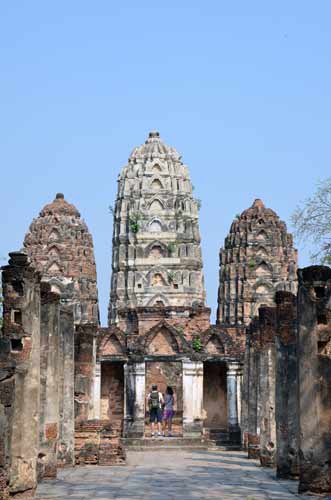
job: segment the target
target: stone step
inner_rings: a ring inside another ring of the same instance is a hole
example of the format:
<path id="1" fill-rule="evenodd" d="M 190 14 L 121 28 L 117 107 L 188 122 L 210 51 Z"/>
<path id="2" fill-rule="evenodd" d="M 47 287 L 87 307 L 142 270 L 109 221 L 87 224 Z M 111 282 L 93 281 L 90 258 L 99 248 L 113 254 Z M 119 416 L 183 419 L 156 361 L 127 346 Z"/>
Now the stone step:
<path id="1" fill-rule="evenodd" d="M 180 448 L 181 449 L 208 449 L 208 443 L 204 441 L 199 438 L 187 438 L 165 437 L 156 437 L 154 438 L 143 438 L 139 439 L 135 438 L 122 438 L 122 442 L 127 450 L 137 451 L 150 450 L 171 450 Z"/>
<path id="2" fill-rule="evenodd" d="M 208 432 L 211 439 L 217 438 L 220 437 L 226 437 L 228 436 L 228 432 L 227 429 L 208 429 Z"/>
<path id="3" fill-rule="evenodd" d="M 210 448 L 225 451 L 237 451 L 241 450 L 241 444 L 237 442 L 231 441 L 229 433 L 226 429 L 209 429 L 209 433 L 208 444 Z"/>
<path id="4" fill-rule="evenodd" d="M 210 440 L 208 440 L 208 449 L 212 450 L 225 451 L 241 451 L 242 449 L 241 445 L 235 444 L 229 442 L 227 443 L 221 442 L 217 442 Z"/>

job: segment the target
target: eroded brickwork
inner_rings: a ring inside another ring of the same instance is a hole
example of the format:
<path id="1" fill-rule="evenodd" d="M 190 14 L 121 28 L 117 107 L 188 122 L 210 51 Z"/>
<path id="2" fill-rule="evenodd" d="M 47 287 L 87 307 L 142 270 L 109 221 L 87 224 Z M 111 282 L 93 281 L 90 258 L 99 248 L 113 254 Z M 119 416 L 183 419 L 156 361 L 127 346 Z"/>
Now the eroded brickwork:
<path id="1" fill-rule="evenodd" d="M 276 396 L 275 388 L 276 368 L 276 354 L 275 345 L 276 323 L 276 308 L 272 307 L 260 307 L 259 312 L 260 353 L 259 366 L 259 395 L 260 413 L 259 418 L 260 440 L 260 459 L 261 465 L 268 467 L 274 467 L 276 459 L 276 423 L 275 418 Z"/>
<path id="2" fill-rule="evenodd" d="M 297 305 L 296 296 L 289 292 L 280 291 L 276 293 L 277 315 L 276 344 L 276 417 L 277 449 L 277 476 L 281 478 L 297 478 L 299 474 L 299 461 L 298 448 L 299 426 L 298 390 L 297 367 Z"/>
<path id="3" fill-rule="evenodd" d="M 12 252 L 10 256 L 9 265 L 3 268 L 3 293 L 4 297 L 3 312 L 4 323 L 0 343 L 0 371 L 1 375 L 0 388 L 0 412 L 2 423 L 0 434 L 1 438 L 0 443 L 1 482 L 4 496 L 8 494 L 33 493 L 37 485 L 37 458 L 39 450 L 39 417 L 40 383 L 40 294 L 39 275 L 29 263 L 27 255 L 22 252 Z"/>
<path id="4" fill-rule="evenodd" d="M 308 491 L 321 494 L 331 493 L 331 337 L 331 268 L 323 266 L 312 266 L 299 271 L 298 314 L 298 377 L 299 399 L 299 422 L 300 438 L 299 445 L 300 467 L 300 480 L 299 491 L 303 492 Z"/>
<path id="5" fill-rule="evenodd" d="M 58 193 L 53 202 L 46 205 L 41 211 L 38 217 L 32 222 L 24 240 L 24 245 L 34 266 L 42 274 L 42 279 L 50 282 L 53 290 L 60 292 L 66 287 L 66 294 L 71 290 L 70 297 L 74 305 L 75 323 L 98 323 L 99 319 L 96 277 L 96 269 L 92 237 L 88 230 L 87 226 L 76 207 L 65 200 L 63 194 Z"/>
<path id="6" fill-rule="evenodd" d="M 107 420 L 114 426 L 121 430 L 122 426 L 124 411 L 124 374 L 123 363 L 119 362 L 102 362 L 101 377 L 102 384 L 101 387 L 101 419 L 106 421 Z"/>
<path id="7" fill-rule="evenodd" d="M 220 251 L 220 282 L 219 287 L 217 321 L 221 323 L 249 325 L 253 317 L 257 316 L 260 305 L 274 306 L 274 297 L 276 290 L 286 290 L 296 293 L 297 285 L 297 254 L 293 246 L 292 236 L 288 232 L 285 224 L 272 209 L 266 208 L 261 200 L 257 199 L 250 208 L 246 210 L 233 221 L 229 234 L 226 238 L 224 247 Z"/>
<path id="8" fill-rule="evenodd" d="M 58 467 L 74 465 L 74 337 L 75 331 L 73 306 L 71 302 L 62 301 L 60 309 L 60 338 L 59 361 L 59 416 L 60 414 L 59 423 L 58 460 Z"/>
<path id="9" fill-rule="evenodd" d="M 83 422 L 76 424 L 75 439 L 75 461 L 76 465 L 124 465 L 126 458 L 126 452 L 120 440 L 120 434 L 117 428 L 110 425 L 108 420 L 104 421 L 100 420 L 96 421 L 92 421 Z"/>
<path id="10" fill-rule="evenodd" d="M 75 353 L 74 357 L 75 361 L 75 420 L 77 422 L 91 419 L 93 416 L 93 383 L 96 358 L 97 340 L 98 330 L 97 325 L 91 324 L 85 324 L 83 325 L 77 325 L 75 329 L 75 336 L 74 340 L 75 346 Z"/>
<path id="11" fill-rule="evenodd" d="M 260 355 L 260 345 L 259 322 L 257 317 L 251 323 L 247 331 L 247 342 L 246 347 L 247 351 L 248 371 L 246 381 L 247 387 L 245 392 L 247 399 L 247 436 L 248 458 L 259 458 L 260 454 L 260 444 L 259 425 L 260 417 L 259 394 Z"/>
<path id="12" fill-rule="evenodd" d="M 57 446 L 59 435 L 59 362 L 60 336 L 60 295 L 51 291 L 51 286 L 47 283 L 41 283 L 41 309 L 40 340 L 40 397 L 39 420 L 39 437 L 40 441 L 38 458 L 38 480 L 45 478 L 54 478 L 57 474 Z"/>

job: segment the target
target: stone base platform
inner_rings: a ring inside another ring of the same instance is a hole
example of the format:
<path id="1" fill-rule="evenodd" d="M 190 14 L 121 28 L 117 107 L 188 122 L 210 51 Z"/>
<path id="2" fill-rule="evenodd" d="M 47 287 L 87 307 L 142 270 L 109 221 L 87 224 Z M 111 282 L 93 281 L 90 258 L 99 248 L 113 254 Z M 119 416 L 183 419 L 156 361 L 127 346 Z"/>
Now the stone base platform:
<path id="1" fill-rule="evenodd" d="M 121 442 L 121 431 L 120 427 L 112 426 L 108 421 L 97 421 L 91 420 L 78 423 L 75 428 L 75 461 L 76 465 L 125 465 L 126 459 L 125 450 Z"/>
<path id="2" fill-rule="evenodd" d="M 208 449 L 208 442 L 198 438 L 169 437 L 159 436 L 157 437 L 148 437 L 139 439 L 135 438 L 122 438 L 121 442 L 124 447 L 129 451 L 158 451 L 162 450 L 167 451 L 167 450 L 172 451 L 177 449 L 194 450 Z"/>
<path id="3" fill-rule="evenodd" d="M 239 451 L 242 449 L 240 439 L 238 443 L 238 439 L 233 439 L 233 436 L 225 429 L 206 429 L 205 437 L 208 443 L 208 447 L 212 449 L 218 449 L 226 451 Z"/>

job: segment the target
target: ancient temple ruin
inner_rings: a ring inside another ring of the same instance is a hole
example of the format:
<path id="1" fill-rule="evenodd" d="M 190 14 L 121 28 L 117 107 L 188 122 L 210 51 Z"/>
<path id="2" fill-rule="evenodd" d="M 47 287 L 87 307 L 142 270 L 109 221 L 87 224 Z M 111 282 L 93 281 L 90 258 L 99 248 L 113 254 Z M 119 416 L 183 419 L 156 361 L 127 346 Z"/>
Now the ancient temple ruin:
<path id="1" fill-rule="evenodd" d="M 205 306 L 205 297 L 199 227 L 199 201 L 194 199 L 188 170 L 177 151 L 164 143 L 157 132 L 151 132 L 145 143 L 134 149 L 119 177 L 118 192 L 113 211 L 114 219 L 111 293 L 109 307 L 109 329 L 103 329 L 98 355 L 101 377 L 101 418 L 111 415 L 123 422 L 123 435 L 128 439 L 149 436 L 145 401 L 152 382 L 156 380 L 163 393 L 169 383 L 174 387 L 177 404 L 175 420 L 178 436 L 201 439 L 204 417 L 208 412 L 205 429 L 221 432 L 227 435 L 229 418 L 232 423 L 231 429 L 238 429 L 238 409 L 236 384 L 241 372 L 238 363 L 238 343 L 232 341 L 231 333 L 210 326 L 210 309 Z M 217 403 L 214 392 L 210 388 L 210 382 L 215 377 L 218 381 L 216 385 Z M 231 403 L 227 409 L 227 385 L 231 386 Z M 122 408 L 123 414 L 114 411 L 114 401 L 118 408 Z"/>
<path id="2" fill-rule="evenodd" d="M 96 268 L 92 237 L 85 223 L 76 207 L 66 201 L 62 193 L 58 193 L 53 201 L 45 206 L 40 212 L 39 216 L 32 222 L 24 240 L 24 246 L 27 250 L 31 262 L 37 271 L 41 272 L 42 280 L 50 283 L 52 290 L 61 293 L 66 289 L 74 306 L 75 324 L 99 323 L 98 299 L 96 277 Z"/>
<path id="3" fill-rule="evenodd" d="M 274 305 L 275 291 L 284 290 L 296 293 L 297 281 L 297 256 L 294 248 L 292 235 L 287 232 L 286 225 L 271 208 L 266 208 L 262 200 L 256 199 L 250 208 L 243 211 L 232 223 L 229 234 L 225 239 L 224 247 L 220 251 L 220 273 L 218 301 L 217 322 L 221 323 L 249 325 L 253 318 L 258 315 L 258 310 L 261 305 Z"/>
<path id="4" fill-rule="evenodd" d="M 224 448 L 246 449 L 248 458 L 258 458 L 264 467 L 275 467 L 279 478 L 299 479 L 299 491 L 331 494 L 331 440 L 330 436 L 331 364 L 331 273 L 330 268 L 317 265 L 297 271 L 297 254 L 285 223 L 259 199 L 233 221 L 220 256 L 218 307 L 216 324 L 211 324 L 210 309 L 206 304 L 199 226 L 200 201 L 194 198 L 189 172 L 177 151 L 163 142 L 158 132 L 150 132 L 144 144 L 134 149 L 119 175 L 117 197 L 112 208 L 113 218 L 112 268 L 108 326 L 100 326 L 99 319 L 96 271 L 92 237 L 78 210 L 59 193 L 33 221 L 25 237 L 23 250 L 10 253 L 9 264 L 3 267 L 3 325 L 0 335 L 0 499 L 33 493 L 41 479 L 56 477 L 58 467 L 88 464 L 111 465 L 125 463 L 126 450 L 155 445 L 167 447 L 167 439 L 153 440 L 150 435 L 146 397 L 154 382 L 163 393 L 169 384 L 175 392 L 174 436 L 170 446 L 205 448 L 220 445 Z"/>
<path id="5" fill-rule="evenodd" d="M 118 192 L 114 207 L 112 277 L 109 307 L 109 324 L 117 322 L 117 310 L 125 308 L 133 308 L 137 306 L 189 306 L 204 305 L 205 299 L 198 218 L 199 204 L 198 200 L 194 199 L 188 169 L 183 163 L 179 154 L 173 147 L 169 147 L 161 140 L 158 132 L 151 132 L 145 143 L 139 147 L 135 148 L 129 158 L 128 163 L 121 171 L 118 181 Z"/>

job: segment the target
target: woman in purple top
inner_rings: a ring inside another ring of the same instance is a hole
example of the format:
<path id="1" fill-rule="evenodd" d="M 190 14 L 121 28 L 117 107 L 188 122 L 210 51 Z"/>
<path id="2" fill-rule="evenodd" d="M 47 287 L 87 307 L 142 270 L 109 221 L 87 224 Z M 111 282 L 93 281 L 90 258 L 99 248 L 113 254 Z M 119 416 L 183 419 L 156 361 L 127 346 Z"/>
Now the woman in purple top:
<path id="1" fill-rule="evenodd" d="M 173 390 L 169 385 L 166 390 L 165 396 L 164 399 L 164 411 L 163 415 L 164 431 L 165 431 L 167 425 L 168 431 L 168 436 L 171 436 L 172 422 L 173 417 L 174 413 L 174 394 Z"/>

